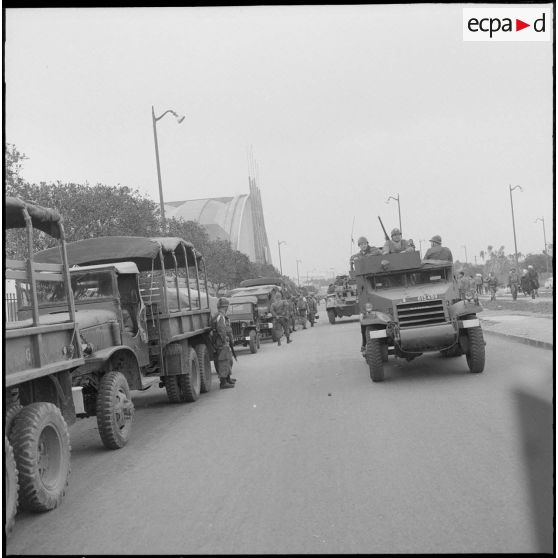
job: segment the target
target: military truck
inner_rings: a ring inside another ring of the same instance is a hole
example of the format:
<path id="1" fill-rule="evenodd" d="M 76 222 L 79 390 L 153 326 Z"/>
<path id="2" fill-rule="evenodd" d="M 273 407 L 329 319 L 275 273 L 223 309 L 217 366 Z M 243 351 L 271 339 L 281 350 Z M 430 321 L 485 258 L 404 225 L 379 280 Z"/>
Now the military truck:
<path id="1" fill-rule="evenodd" d="M 211 314 L 216 312 L 215 300 L 210 300 L 204 268 L 204 260 L 191 243 L 179 238 L 153 238 L 113 236 L 87 239 L 67 244 L 68 261 L 71 265 L 71 283 L 76 303 L 76 314 L 81 342 L 85 348 L 85 362 L 72 371 L 72 383 L 78 392 L 82 416 L 96 416 L 102 442 L 108 449 L 118 449 L 126 444 L 130 436 L 134 411 L 130 390 L 143 390 L 155 384 L 165 388 L 170 402 L 176 403 L 197 401 L 199 394 L 211 390 L 211 364 L 212 349 L 209 338 Z M 41 310 L 51 316 L 60 314 L 60 302 L 54 292 Z M 37 259 L 44 262 L 55 262 L 60 258 L 57 250 L 50 249 L 39 253 Z"/>
<path id="2" fill-rule="evenodd" d="M 6 535 L 12 529 L 18 505 L 27 511 L 48 511 L 59 505 L 64 495 L 70 472 L 70 440 L 68 426 L 76 421 L 76 409 L 72 398 L 71 373 L 85 362 L 80 341 L 73 298 L 70 285 L 65 236 L 62 218 L 56 211 L 26 202 L 18 198 L 5 197 L 4 227 L 11 240 L 20 246 L 24 254 L 24 260 L 5 259 L 5 284 L 26 285 L 26 312 L 20 312 L 17 301 L 13 312 L 5 312 L 4 335 L 4 417 L 5 431 L 4 446 L 5 490 L 4 494 Z M 41 264 L 35 261 L 34 241 L 41 232 L 56 240 L 61 263 Z M 40 314 L 39 301 L 42 291 L 54 286 L 65 294 L 64 312 L 47 316 Z"/>
<path id="3" fill-rule="evenodd" d="M 479 373 L 485 369 L 485 342 L 477 314 L 483 309 L 473 300 L 460 300 L 451 262 L 438 260 L 421 260 L 417 252 L 373 256 L 369 255 L 361 258 L 354 264 L 359 304 L 363 353 L 368 365 L 372 381 L 381 382 L 384 378 L 384 364 L 389 361 L 390 356 L 411 360 L 427 352 L 439 351 L 445 357 L 465 355 L 470 372 Z"/>
<path id="4" fill-rule="evenodd" d="M 261 277 L 259 278 L 243 280 L 238 288 L 232 290 L 228 293 L 231 298 L 241 296 L 255 296 L 257 299 L 260 327 L 260 336 L 261 340 L 266 340 L 270 339 L 275 342 L 278 340 L 276 331 L 273 327 L 273 318 L 271 312 L 271 305 L 274 301 L 275 293 L 284 291 L 284 284 L 281 278 L 275 277 Z"/>
<path id="5" fill-rule="evenodd" d="M 241 345 L 249 348 L 252 354 L 256 353 L 260 347 L 260 328 L 258 306 L 258 299 L 254 296 L 235 296 L 230 298 L 230 303 L 228 315 L 233 335 L 233 345 Z"/>
<path id="6" fill-rule="evenodd" d="M 328 289 L 326 297 L 326 309 L 329 321 L 332 326 L 335 322 L 336 318 L 348 317 L 359 314 L 359 308 L 357 300 L 357 286 L 355 278 L 345 275 L 338 275 Z"/>

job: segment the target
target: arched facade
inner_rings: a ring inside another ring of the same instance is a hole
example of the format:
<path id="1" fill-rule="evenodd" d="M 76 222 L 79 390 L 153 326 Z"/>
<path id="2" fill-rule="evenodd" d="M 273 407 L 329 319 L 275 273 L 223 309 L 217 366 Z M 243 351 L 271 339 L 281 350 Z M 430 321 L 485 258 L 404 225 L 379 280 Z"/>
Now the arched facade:
<path id="1" fill-rule="evenodd" d="M 220 239 L 230 241 L 232 248 L 243 252 L 254 262 L 271 264 L 270 252 L 267 239 L 259 190 L 250 179 L 250 193 L 231 197 L 223 197 L 189 200 L 165 203 L 165 213 L 167 217 L 180 217 L 186 220 L 196 221 L 205 227 L 211 240 Z"/>

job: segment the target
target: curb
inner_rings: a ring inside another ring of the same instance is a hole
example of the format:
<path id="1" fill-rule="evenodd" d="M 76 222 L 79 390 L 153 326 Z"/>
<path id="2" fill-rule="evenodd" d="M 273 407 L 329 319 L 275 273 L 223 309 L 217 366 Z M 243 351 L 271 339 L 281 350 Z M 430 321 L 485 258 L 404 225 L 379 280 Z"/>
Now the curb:
<path id="1" fill-rule="evenodd" d="M 488 329 L 482 328 L 483 334 L 486 333 L 492 335 L 497 336 L 511 340 L 517 342 L 541 348 L 552 350 L 554 349 L 554 344 L 552 343 L 542 341 L 514 335 L 499 332 Z"/>

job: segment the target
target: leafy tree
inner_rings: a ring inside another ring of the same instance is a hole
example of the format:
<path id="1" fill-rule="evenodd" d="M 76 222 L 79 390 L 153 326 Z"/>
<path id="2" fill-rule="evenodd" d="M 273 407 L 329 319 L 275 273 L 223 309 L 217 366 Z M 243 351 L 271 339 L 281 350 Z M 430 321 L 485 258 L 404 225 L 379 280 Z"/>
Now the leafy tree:
<path id="1" fill-rule="evenodd" d="M 17 186 L 19 184 L 24 183 L 20 173 L 23 165 L 24 160 L 29 159 L 26 155 L 18 151 L 15 145 L 7 143 L 5 146 L 5 183 L 7 191 L 11 187 Z"/>
<path id="2" fill-rule="evenodd" d="M 527 268 L 528 265 L 532 265 L 535 270 L 540 273 L 546 273 L 547 267 L 547 256 L 544 254 L 528 254 L 525 258 L 522 263 L 523 268 Z M 552 258 L 548 258 L 548 268 L 551 272 L 553 263 Z"/>
<path id="3" fill-rule="evenodd" d="M 209 236 L 205 228 L 195 221 L 186 221 L 181 218 L 174 218 L 167 219 L 165 236 L 179 237 L 192 243 L 197 250 L 205 256 L 208 249 L 209 240 Z"/>

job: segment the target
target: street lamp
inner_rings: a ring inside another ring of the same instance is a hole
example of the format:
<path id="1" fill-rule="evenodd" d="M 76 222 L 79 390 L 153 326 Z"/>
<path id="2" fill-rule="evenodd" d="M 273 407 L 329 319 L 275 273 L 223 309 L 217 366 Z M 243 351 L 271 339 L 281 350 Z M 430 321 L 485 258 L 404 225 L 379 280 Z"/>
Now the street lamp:
<path id="1" fill-rule="evenodd" d="M 513 199 L 512 194 L 513 190 L 517 189 L 518 188 L 522 191 L 523 191 L 521 186 L 517 185 L 512 188 L 509 184 L 510 197 L 512 220 L 514 238 L 515 256 L 515 261 L 517 270 L 519 268 L 518 264 L 517 245 L 516 238 L 515 223 L 514 216 Z"/>
<path id="2" fill-rule="evenodd" d="M 545 226 L 545 222 L 543 217 L 539 217 L 541 218 L 538 218 L 534 221 L 535 223 L 541 220 L 543 228 L 544 244 L 544 251 L 546 264 L 546 268 L 547 274 L 549 271 L 548 259 L 547 246 L 546 237 Z"/>
<path id="3" fill-rule="evenodd" d="M 297 259 L 296 261 L 297 267 L 297 283 L 298 287 L 300 287 L 299 270 L 299 263 L 302 263 L 302 260 Z"/>
<path id="4" fill-rule="evenodd" d="M 463 246 L 465 253 L 465 263 L 468 263 L 467 252 L 467 250 L 466 245 L 461 245 L 462 248 Z"/>
<path id="5" fill-rule="evenodd" d="M 179 124 L 183 121 L 185 117 L 178 114 L 173 110 L 169 109 L 156 118 L 153 105 L 152 105 L 152 115 L 154 138 L 157 170 L 159 190 L 161 215 L 163 230 L 165 226 L 165 216 L 163 196 L 162 183 L 161 177 L 159 155 L 156 122 L 162 118 L 168 113 L 171 113 L 177 120 Z"/>
<path id="6" fill-rule="evenodd" d="M 284 241 L 279 241 L 278 239 L 278 247 L 280 266 L 280 273 L 282 277 L 283 275 L 282 270 L 281 251 L 281 244 L 286 244 L 286 242 Z"/>
<path id="7" fill-rule="evenodd" d="M 391 196 L 389 196 L 385 203 L 389 203 L 390 199 L 391 200 L 397 201 L 398 205 L 399 223 L 399 229 L 402 235 L 401 218 L 400 205 L 400 201 L 399 194 L 397 194 L 397 197 Z"/>

